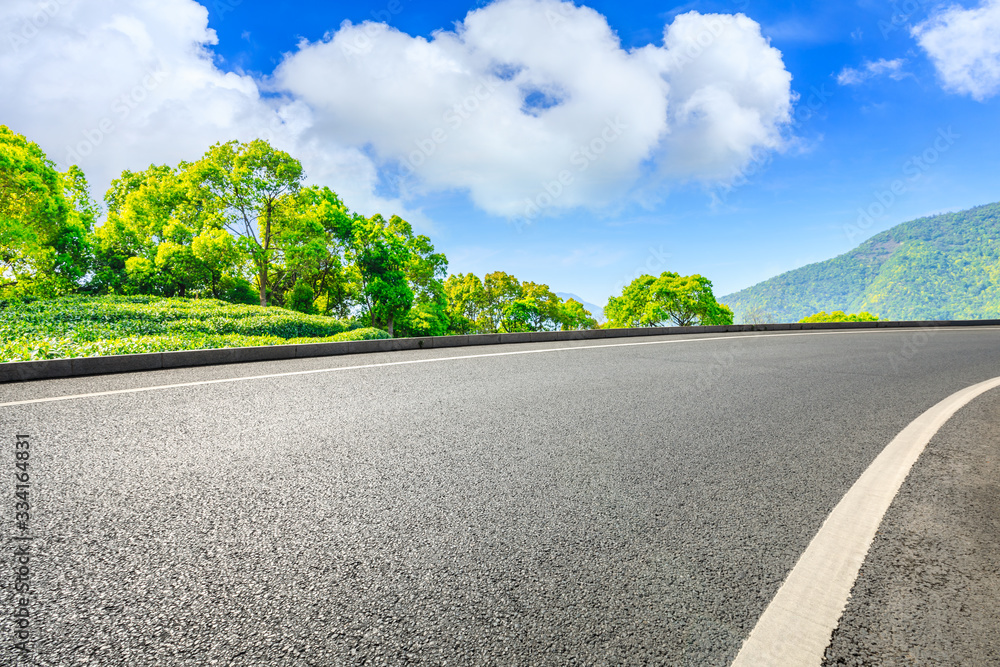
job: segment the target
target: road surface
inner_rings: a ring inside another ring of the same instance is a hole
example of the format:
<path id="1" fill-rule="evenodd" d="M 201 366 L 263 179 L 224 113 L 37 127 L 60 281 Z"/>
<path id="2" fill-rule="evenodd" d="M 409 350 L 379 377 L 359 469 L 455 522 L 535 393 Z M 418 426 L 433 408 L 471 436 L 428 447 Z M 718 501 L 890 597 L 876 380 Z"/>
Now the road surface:
<path id="1" fill-rule="evenodd" d="M 1000 329 L 967 329 L 773 333 L 605 340 L 414 351 L 199 368 L 0 385 L 0 426 L 13 472 L 16 434 L 28 435 L 31 453 L 30 630 L 35 650 L 23 664 L 52 665 L 403 665 L 728 665 L 833 507 L 892 438 L 930 406 L 960 389 L 1000 375 Z M 855 598 L 828 654 L 828 664 L 852 664 L 842 656 L 882 650 L 871 637 L 892 631 L 896 611 L 871 628 L 857 601 L 885 609 L 875 596 L 893 595 L 893 536 L 921 532 L 920 500 L 970 466 L 929 466 L 921 459 L 900 495 L 910 505 L 892 508 L 862 573 Z M 967 441 L 998 459 L 996 389 L 954 416 L 939 439 L 953 450 Z M 993 636 L 976 647 L 922 648 L 948 655 L 995 649 L 997 621 L 988 614 L 968 631 L 976 637 L 992 622 Z M 965 622 L 940 604 L 932 618 L 902 623 L 918 641 L 934 641 L 914 628 Z M 0 663 L 25 656 L 11 647 L 15 627 L 8 612 Z M 12 608 L 13 566 L 4 566 L 5 607 Z M 14 517 L 13 477 L 7 483 L 5 516 Z M 977 515 L 997 526 L 985 496 Z M 18 531 L 10 529 L 5 548 L 12 555 Z M 985 562 L 966 557 L 962 569 Z"/>

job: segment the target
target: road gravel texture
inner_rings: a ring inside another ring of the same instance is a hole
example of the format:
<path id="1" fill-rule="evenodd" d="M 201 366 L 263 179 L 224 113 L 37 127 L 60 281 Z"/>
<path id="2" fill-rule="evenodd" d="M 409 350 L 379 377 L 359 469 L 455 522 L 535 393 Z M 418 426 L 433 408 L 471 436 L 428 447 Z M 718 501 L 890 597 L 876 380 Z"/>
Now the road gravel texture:
<path id="1" fill-rule="evenodd" d="M 364 368 L 350 366 L 468 355 L 468 349 L 415 351 L 0 385 L 0 402 L 269 373 L 334 368 L 342 370 L 0 408 L 0 432 L 9 443 L 16 432 L 31 434 L 36 485 L 33 631 L 37 642 L 31 665 L 727 665 L 826 516 L 884 446 L 917 415 L 960 388 L 1000 375 L 1000 330 L 884 331 L 647 339 L 638 344 L 575 342 L 490 347 L 474 354 L 515 354 Z M 10 664 L 8 617 L 0 659 Z"/>
<path id="2" fill-rule="evenodd" d="M 943 666 L 994 667 L 1000 664 L 1000 450 L 1000 392 L 993 390 L 962 409 L 930 442 L 887 513 L 852 592 L 852 596 L 825 656 L 824 666 Z"/>

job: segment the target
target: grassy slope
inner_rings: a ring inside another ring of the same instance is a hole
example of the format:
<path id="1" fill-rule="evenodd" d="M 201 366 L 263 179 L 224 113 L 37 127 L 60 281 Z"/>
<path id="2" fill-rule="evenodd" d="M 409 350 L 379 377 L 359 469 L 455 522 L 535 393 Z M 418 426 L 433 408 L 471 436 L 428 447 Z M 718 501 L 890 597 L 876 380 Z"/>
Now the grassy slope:
<path id="1" fill-rule="evenodd" d="M 799 268 L 719 299 L 734 309 L 739 323 L 748 308 L 761 308 L 773 316 L 774 321 L 795 321 L 819 311 L 871 312 L 885 319 L 979 319 L 1000 317 L 1000 204 L 990 204 L 965 211 L 924 218 L 900 224 L 875 236 L 849 252 L 829 260 Z"/>
<path id="2" fill-rule="evenodd" d="M 352 329 L 348 323 L 329 317 L 305 315 L 280 308 L 236 305 L 210 299 L 190 299 L 143 296 L 121 297 L 96 297 L 70 296 L 57 299 L 14 305 L 0 311 L 0 362 L 147 352 L 386 338 L 386 332 L 370 328 Z"/>

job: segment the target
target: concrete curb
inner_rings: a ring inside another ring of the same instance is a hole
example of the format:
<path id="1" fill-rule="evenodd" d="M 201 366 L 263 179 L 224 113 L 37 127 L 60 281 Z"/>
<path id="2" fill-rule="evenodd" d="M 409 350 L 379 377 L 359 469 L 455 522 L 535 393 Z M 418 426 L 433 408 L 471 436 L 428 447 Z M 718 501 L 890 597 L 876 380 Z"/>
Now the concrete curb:
<path id="1" fill-rule="evenodd" d="M 34 361 L 0 363 L 0 383 L 139 371 L 313 357 L 405 350 L 537 342 L 547 342 L 648 336 L 806 330 L 974 326 L 999 326 L 1000 320 L 956 320 L 952 321 L 919 321 L 824 323 L 799 323 L 618 329 L 465 335 L 336 342 L 181 351 Z"/>

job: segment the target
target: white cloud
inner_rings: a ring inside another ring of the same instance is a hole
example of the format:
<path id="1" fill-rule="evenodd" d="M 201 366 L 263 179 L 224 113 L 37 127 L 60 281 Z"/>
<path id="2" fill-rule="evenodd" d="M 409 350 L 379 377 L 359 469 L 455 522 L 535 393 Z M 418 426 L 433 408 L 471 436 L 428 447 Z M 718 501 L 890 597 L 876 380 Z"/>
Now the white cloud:
<path id="1" fill-rule="evenodd" d="M 880 59 L 876 61 L 865 61 L 860 69 L 845 67 L 837 76 L 837 82 L 841 85 L 857 85 L 883 75 L 895 80 L 900 80 L 909 75 L 903 69 L 904 59 Z"/>
<path id="2" fill-rule="evenodd" d="M 405 187 L 467 190 L 475 203 L 490 213 L 512 216 L 523 214 L 529 199 L 556 209 L 605 205 L 625 197 L 643 175 L 644 163 L 652 163 L 672 179 L 730 177 L 757 150 L 779 148 L 781 127 L 790 120 L 790 78 L 777 51 L 761 36 L 759 26 L 744 16 L 682 14 L 665 29 L 664 45 L 625 52 L 603 16 L 591 9 L 551 0 L 504 0 L 470 13 L 454 30 L 437 32 L 430 40 L 407 35 L 381 23 L 345 24 L 321 41 L 303 44 L 278 67 L 272 85 L 309 105 L 317 116 L 317 127 L 343 141 L 370 144 L 380 161 L 400 161 L 413 176 Z"/>
<path id="3" fill-rule="evenodd" d="M 111 0 L 101 3 L 55 0 L 40 4 L 30 0 L 4 0 L 0 14 L 0 121 L 37 142 L 62 169 L 75 162 L 85 170 L 98 199 L 123 169 L 141 170 L 153 163 L 173 164 L 199 158 L 215 141 L 263 137 L 302 160 L 312 181 L 330 183 L 351 206 L 366 212 L 381 210 L 405 211 L 403 205 L 374 197 L 375 167 L 358 148 L 304 135 L 313 122 L 309 106 L 290 98 L 266 99 L 253 77 L 223 72 L 215 66 L 211 49 L 218 39 L 208 27 L 207 9 L 191 0 Z"/>
<path id="4" fill-rule="evenodd" d="M 195 159 L 214 141 L 263 137 L 302 160 L 311 181 L 329 184 L 359 211 L 401 212 L 420 224 L 420 213 L 406 210 L 423 192 L 464 190 L 481 209 L 497 215 L 517 216 L 531 199 L 555 211 L 580 206 L 606 206 L 633 195 L 639 188 L 660 189 L 680 180 L 726 180 L 759 153 L 782 148 L 782 130 L 790 121 L 793 95 L 780 53 L 761 36 L 759 26 L 745 16 L 682 14 L 665 28 L 663 45 L 625 51 L 603 16 L 591 9 L 553 0 L 502 0 L 472 12 L 451 31 L 439 31 L 430 38 L 412 37 L 381 23 L 344 24 L 317 43 L 302 42 L 266 81 L 220 70 L 213 61 L 214 32 L 208 28 L 206 9 L 192 0 L 50 0 L 45 14 L 33 0 L 6 0 L 0 8 L 0 121 L 38 142 L 62 166 L 78 161 L 100 194 L 121 170 Z M 413 167 L 399 183 L 399 198 L 387 199 L 375 194 L 400 163 Z"/>
<path id="5" fill-rule="evenodd" d="M 912 29 L 912 34 L 933 62 L 947 90 L 958 93 L 967 94 L 981 101 L 1000 92 L 1000 0 L 985 0 L 978 8 L 966 9 L 959 6 L 952 6 L 938 13 Z"/>

